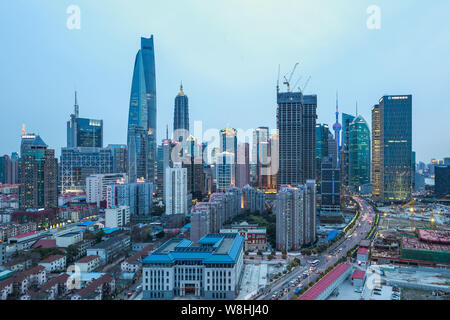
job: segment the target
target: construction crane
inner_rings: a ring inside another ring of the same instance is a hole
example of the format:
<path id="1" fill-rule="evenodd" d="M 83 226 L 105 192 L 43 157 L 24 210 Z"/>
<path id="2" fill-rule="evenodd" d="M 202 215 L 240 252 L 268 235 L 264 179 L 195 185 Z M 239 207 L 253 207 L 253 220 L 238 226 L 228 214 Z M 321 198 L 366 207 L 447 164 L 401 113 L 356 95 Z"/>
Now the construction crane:
<path id="1" fill-rule="evenodd" d="M 287 73 L 284 77 L 285 81 L 282 83 L 285 84 L 287 87 L 287 92 L 290 92 L 290 85 L 292 78 L 293 75 L 296 69 L 299 64 L 298 61 L 294 66 L 294 67 L 289 76 L 289 80 L 287 77 L 286 79 Z"/>
<path id="2" fill-rule="evenodd" d="M 410 224 L 411 232 L 414 232 L 415 228 L 414 217 L 414 209 L 415 201 L 413 198 L 412 200 L 405 204 L 401 206 L 401 209 L 403 209 L 407 207 L 408 206 L 410 206 L 410 208 L 409 210 L 411 215 L 410 220 Z"/>
<path id="3" fill-rule="evenodd" d="M 298 87 L 300 88 L 298 88 L 301 93 L 303 94 L 303 93 L 308 85 L 310 81 L 311 77 L 310 75 L 303 86 L 303 88 Z"/>

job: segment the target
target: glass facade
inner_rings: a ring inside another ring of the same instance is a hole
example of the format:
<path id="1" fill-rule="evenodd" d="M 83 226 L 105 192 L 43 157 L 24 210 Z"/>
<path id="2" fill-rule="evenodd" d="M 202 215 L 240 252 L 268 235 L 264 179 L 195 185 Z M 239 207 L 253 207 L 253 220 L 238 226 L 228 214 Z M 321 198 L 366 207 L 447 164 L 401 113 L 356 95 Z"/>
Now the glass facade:
<path id="1" fill-rule="evenodd" d="M 350 186 L 356 189 L 365 184 L 370 183 L 370 131 L 367 123 L 363 117 L 360 115 L 349 125 L 349 180 Z"/>
<path id="2" fill-rule="evenodd" d="M 141 38 L 141 47 L 136 56 L 131 87 L 128 128 L 129 171 L 129 175 L 130 181 L 136 181 L 136 178 L 143 177 L 149 181 L 153 182 L 155 177 L 156 163 L 156 116 L 157 116 L 156 103 L 155 57 L 154 56 L 153 35 L 149 38 Z M 145 132 L 145 142 L 141 141 L 143 138 L 142 132 Z"/>
<path id="3" fill-rule="evenodd" d="M 412 186 L 412 126 L 412 95 L 406 95 L 404 96 L 383 96 L 380 100 L 379 105 L 375 106 L 372 111 L 372 140 L 373 144 L 372 161 L 372 173 L 373 195 L 376 201 L 388 203 L 393 202 L 403 202 L 411 200 Z"/>

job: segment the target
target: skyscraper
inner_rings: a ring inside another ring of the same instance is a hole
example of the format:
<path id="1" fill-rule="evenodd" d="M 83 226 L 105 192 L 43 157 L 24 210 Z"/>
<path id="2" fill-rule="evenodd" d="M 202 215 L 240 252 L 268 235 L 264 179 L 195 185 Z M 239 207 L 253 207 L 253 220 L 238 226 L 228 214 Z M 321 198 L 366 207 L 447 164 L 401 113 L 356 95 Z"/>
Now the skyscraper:
<path id="1" fill-rule="evenodd" d="M 370 183 L 370 131 L 367 123 L 361 115 L 358 115 L 350 125 L 349 130 L 349 183 L 352 188 L 356 190 L 362 185 Z"/>
<path id="2" fill-rule="evenodd" d="M 180 86 L 180 90 L 177 95 L 175 99 L 174 108 L 174 120 L 173 124 L 174 136 L 173 138 L 177 141 L 182 142 L 184 138 L 178 134 L 177 135 L 177 130 L 185 130 L 185 135 L 188 135 L 189 129 L 189 114 L 188 97 L 184 94 L 182 83 Z"/>
<path id="3" fill-rule="evenodd" d="M 315 178 L 316 127 L 316 123 L 317 95 L 304 95 L 300 92 L 277 92 L 277 127 L 279 135 L 279 158 L 278 185 L 295 185 L 304 184 L 306 180 Z"/>
<path id="4" fill-rule="evenodd" d="M 23 148 L 23 153 L 19 161 L 19 205 L 21 209 L 53 208 L 57 206 L 57 161 L 53 149 L 48 149 L 48 147 L 38 134 L 30 143 L 26 142 L 27 148 Z M 29 140 L 30 135 L 23 134 L 23 138 Z"/>
<path id="5" fill-rule="evenodd" d="M 236 185 L 238 188 L 242 188 L 247 185 L 249 184 L 250 163 L 249 162 L 249 145 L 248 143 L 244 143 L 239 145 L 237 151 L 238 155 L 238 159 L 236 167 Z"/>
<path id="6" fill-rule="evenodd" d="M 321 177 L 321 212 L 341 212 L 341 187 L 340 170 L 334 163 L 332 157 L 326 157 L 322 159 L 321 170 L 322 170 Z"/>
<path id="7" fill-rule="evenodd" d="M 167 168 L 166 170 L 165 197 L 166 215 L 187 214 L 187 169 L 182 167 L 181 163 L 174 163 L 172 168 Z"/>
<path id="8" fill-rule="evenodd" d="M 253 183 L 256 187 L 260 187 L 263 183 L 262 171 L 263 164 L 265 163 L 267 156 L 267 152 L 268 150 L 267 145 L 269 138 L 269 127 L 259 127 L 254 130 L 253 134 L 252 157 L 253 170 L 252 175 L 253 179 Z"/>
<path id="9" fill-rule="evenodd" d="M 99 120 L 84 118 L 79 118 L 79 108 L 77 100 L 77 92 L 75 92 L 75 96 L 74 113 L 70 115 L 70 119 L 67 123 L 67 148 L 86 147 L 92 147 L 103 148 L 103 120 Z"/>
<path id="10" fill-rule="evenodd" d="M 376 201 L 388 203 L 391 202 L 404 202 L 410 200 L 412 191 L 411 167 L 412 161 L 412 95 L 397 95 L 395 96 L 384 96 L 380 99 L 379 104 L 373 107 L 372 112 L 372 174 L 373 196 Z"/>
<path id="11" fill-rule="evenodd" d="M 316 205 L 315 180 L 307 180 L 306 184 L 295 188 L 283 186 L 281 187 L 276 199 L 276 248 L 279 250 L 298 250 L 305 245 L 312 244 L 316 239 Z"/>
<path id="12" fill-rule="evenodd" d="M 350 170 L 349 159 L 349 151 L 350 129 L 350 125 L 355 118 L 354 116 L 349 114 L 343 113 L 342 116 L 342 144 L 340 150 L 340 158 L 341 180 L 341 191 L 342 195 L 350 185 L 349 177 L 350 175 L 349 168 Z"/>
<path id="13" fill-rule="evenodd" d="M 327 124 L 316 124 L 316 153 L 315 157 L 316 163 L 316 173 L 315 178 L 317 182 L 318 187 L 318 191 L 320 194 L 321 172 L 321 164 L 323 158 L 328 156 L 328 138 L 331 133 Z"/>
<path id="14" fill-rule="evenodd" d="M 143 177 L 149 181 L 154 183 L 156 167 L 156 119 L 157 115 L 156 100 L 155 58 L 154 54 L 153 35 L 149 38 L 141 38 L 141 47 L 136 56 L 134 68 L 131 88 L 127 138 L 129 154 L 129 175 L 130 181 L 136 181 L 137 178 Z M 147 141 L 140 141 L 143 139 Z"/>

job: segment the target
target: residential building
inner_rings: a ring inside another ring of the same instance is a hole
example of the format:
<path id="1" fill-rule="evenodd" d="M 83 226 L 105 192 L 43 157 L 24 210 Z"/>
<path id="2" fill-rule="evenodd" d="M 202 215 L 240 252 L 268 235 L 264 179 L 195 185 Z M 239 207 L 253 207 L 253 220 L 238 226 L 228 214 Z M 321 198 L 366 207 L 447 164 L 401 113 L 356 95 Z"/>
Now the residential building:
<path id="1" fill-rule="evenodd" d="M 39 265 L 44 267 L 47 272 L 52 273 L 50 272 L 55 272 L 62 271 L 66 269 L 66 265 L 67 259 L 65 255 L 53 255 L 39 262 Z"/>
<path id="2" fill-rule="evenodd" d="M 138 182 L 125 184 L 116 184 L 107 186 L 106 201 L 107 199 L 107 208 L 112 208 L 115 206 L 128 206 L 130 209 L 130 216 L 147 216 L 151 215 L 152 209 L 154 187 L 153 183 L 138 180 Z"/>
<path id="3" fill-rule="evenodd" d="M 256 225 L 250 225 L 246 222 L 242 222 L 241 224 L 237 225 L 233 225 L 228 229 L 221 229 L 219 234 L 239 234 L 245 239 L 244 244 L 244 250 L 253 251 L 259 251 L 257 250 L 266 251 L 267 249 L 267 233 L 266 228 L 260 227 Z"/>
<path id="4" fill-rule="evenodd" d="M 307 184 L 297 187 L 282 186 L 277 196 L 276 201 L 276 246 L 278 250 L 300 250 L 302 246 L 313 244 L 316 240 L 316 205 L 315 180 L 307 180 Z"/>
<path id="5" fill-rule="evenodd" d="M 119 256 L 119 255 L 130 247 L 130 236 L 125 234 L 121 234 L 113 237 L 109 239 L 96 244 L 86 250 L 86 255 L 96 255 L 100 257 L 102 264 L 110 263 Z"/>
<path id="6" fill-rule="evenodd" d="M 79 231 L 77 232 L 67 232 L 62 234 L 56 235 L 55 234 L 56 245 L 57 247 L 66 248 L 70 246 L 78 243 L 82 241 L 83 241 L 83 232 Z"/>
<path id="7" fill-rule="evenodd" d="M 121 268 L 122 272 L 130 272 L 135 273 L 139 271 L 142 267 L 142 259 L 146 258 L 154 249 L 154 248 L 153 244 L 148 244 L 143 248 L 133 255 L 124 260 L 121 264 Z"/>
<path id="8" fill-rule="evenodd" d="M 128 224 L 130 221 L 130 208 L 127 206 L 121 206 L 117 207 L 109 208 L 105 209 L 105 227 L 108 228 L 121 228 Z"/>
<path id="9" fill-rule="evenodd" d="M 174 163 L 172 168 L 167 168 L 166 171 L 165 192 L 166 200 L 165 198 L 166 211 L 166 215 L 184 214 L 185 216 L 187 213 L 187 169 L 182 167 L 182 163 Z"/>
<path id="10" fill-rule="evenodd" d="M 88 255 L 79 260 L 75 262 L 75 266 L 78 267 L 80 272 L 88 273 L 92 272 L 101 266 L 101 259 L 99 256 L 95 255 Z"/>

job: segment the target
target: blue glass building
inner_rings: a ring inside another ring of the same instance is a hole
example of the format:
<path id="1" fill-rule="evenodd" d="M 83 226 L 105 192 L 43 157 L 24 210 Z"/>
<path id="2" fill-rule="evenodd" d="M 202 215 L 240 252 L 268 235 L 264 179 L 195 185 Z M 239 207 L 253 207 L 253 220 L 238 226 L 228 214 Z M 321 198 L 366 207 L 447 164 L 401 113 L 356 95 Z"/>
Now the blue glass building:
<path id="1" fill-rule="evenodd" d="M 388 203 L 395 202 L 406 202 L 411 199 L 412 189 L 412 135 L 412 95 L 383 96 L 378 103 L 372 110 L 372 174 L 373 196 L 376 201 Z"/>
<path id="2" fill-rule="evenodd" d="M 149 38 L 141 38 L 141 47 L 136 56 L 131 87 L 128 127 L 128 135 L 129 165 L 129 177 L 130 181 L 136 181 L 137 178 L 144 178 L 154 183 L 156 166 L 156 119 L 157 115 L 156 102 L 155 56 L 154 54 L 153 35 Z M 146 142 L 140 141 L 143 137 L 144 131 Z"/>
<path id="3" fill-rule="evenodd" d="M 356 189 L 365 184 L 370 183 L 370 131 L 367 123 L 363 117 L 360 115 L 349 125 L 349 182 L 350 186 Z"/>

